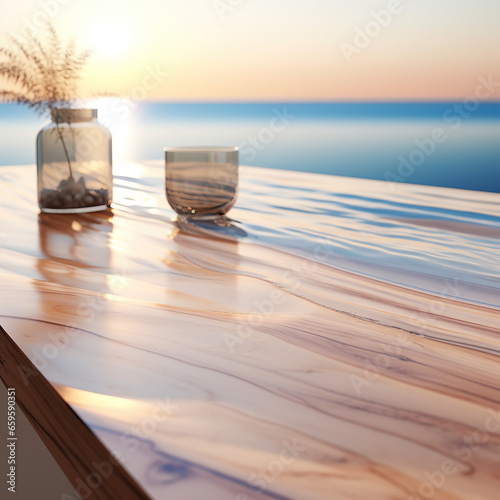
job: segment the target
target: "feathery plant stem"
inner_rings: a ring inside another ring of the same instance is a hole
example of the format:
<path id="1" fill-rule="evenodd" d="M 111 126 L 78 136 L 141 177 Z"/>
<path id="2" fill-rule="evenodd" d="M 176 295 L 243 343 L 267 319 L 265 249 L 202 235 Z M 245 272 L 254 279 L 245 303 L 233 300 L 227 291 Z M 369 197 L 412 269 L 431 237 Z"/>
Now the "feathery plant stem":
<path id="1" fill-rule="evenodd" d="M 70 158 L 68 152 L 62 133 L 61 128 L 60 128 L 58 119 L 56 119 L 56 128 L 63 147 L 64 153 L 68 163 L 68 166 L 70 174 L 69 178 L 74 180 L 72 169 Z"/>
<path id="2" fill-rule="evenodd" d="M 52 23 L 48 19 L 45 23 L 48 33 L 46 45 L 31 33 L 24 39 L 14 36 L 9 36 L 12 48 L 0 48 L 0 76 L 10 88 L 0 91 L 0 101 L 12 102 L 25 105 L 42 115 L 46 114 L 50 115 L 54 109 L 56 116 L 56 129 L 61 142 L 68 165 L 70 178 L 74 178 L 69 154 L 60 125 L 61 119 L 57 109 L 64 108 L 70 108 L 77 101 L 77 93 L 76 89 L 80 74 L 90 55 L 89 51 L 77 52 L 73 40 L 64 47 Z"/>

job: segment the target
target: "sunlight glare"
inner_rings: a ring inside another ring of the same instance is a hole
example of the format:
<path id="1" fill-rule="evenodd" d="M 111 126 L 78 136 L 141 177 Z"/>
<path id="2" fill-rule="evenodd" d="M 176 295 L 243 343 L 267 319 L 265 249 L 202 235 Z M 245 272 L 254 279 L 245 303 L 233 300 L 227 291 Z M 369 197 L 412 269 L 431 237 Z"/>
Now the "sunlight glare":
<path id="1" fill-rule="evenodd" d="M 125 53 L 130 45 L 130 34 L 124 25 L 114 24 L 106 22 L 93 27 L 88 36 L 88 42 L 92 50 L 94 55 L 107 58 L 122 55 Z"/>

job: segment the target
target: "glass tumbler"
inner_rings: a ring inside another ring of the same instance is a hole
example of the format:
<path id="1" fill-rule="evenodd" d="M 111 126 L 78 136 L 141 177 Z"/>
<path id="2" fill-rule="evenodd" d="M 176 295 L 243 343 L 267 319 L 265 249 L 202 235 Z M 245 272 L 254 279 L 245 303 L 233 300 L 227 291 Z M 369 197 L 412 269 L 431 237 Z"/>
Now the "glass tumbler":
<path id="1" fill-rule="evenodd" d="M 180 215 L 188 217 L 213 217 L 226 214 L 235 204 L 238 192 L 238 166 L 239 148 L 235 147 L 170 147 L 165 149 L 165 184 L 167 201 L 174 210 Z"/>

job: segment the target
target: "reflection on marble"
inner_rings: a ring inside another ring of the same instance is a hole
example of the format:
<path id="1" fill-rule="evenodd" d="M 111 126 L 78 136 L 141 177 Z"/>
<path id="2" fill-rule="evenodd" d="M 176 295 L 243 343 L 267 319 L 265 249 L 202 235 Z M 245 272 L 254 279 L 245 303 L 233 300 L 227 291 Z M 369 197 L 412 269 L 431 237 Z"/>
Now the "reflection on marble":
<path id="1" fill-rule="evenodd" d="M 110 449 L 123 456 L 127 470 L 152 498 L 253 500 L 260 498 L 297 499 L 492 500 L 499 490 L 500 414 L 499 256 L 500 195 L 241 167 L 239 202 L 227 218 L 214 225 L 177 219 L 165 200 L 162 162 L 141 164 L 116 177 L 113 213 L 73 218 L 42 218 L 37 215 L 34 168 L 0 166 L 0 323 L 73 409 Z"/>

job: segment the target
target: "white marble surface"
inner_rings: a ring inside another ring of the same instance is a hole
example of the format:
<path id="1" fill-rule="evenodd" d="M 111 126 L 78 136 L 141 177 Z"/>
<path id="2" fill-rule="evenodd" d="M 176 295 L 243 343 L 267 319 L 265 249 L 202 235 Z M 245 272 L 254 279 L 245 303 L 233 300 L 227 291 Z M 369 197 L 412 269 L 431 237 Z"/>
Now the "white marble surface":
<path id="1" fill-rule="evenodd" d="M 113 213 L 67 216 L 37 215 L 34 167 L 0 167 L 0 323 L 70 405 L 113 452 L 152 498 L 243 500 L 263 498 L 315 499 L 381 499 L 494 500 L 500 489 L 500 376 L 499 285 L 500 195 L 242 167 L 239 199 L 225 227 L 176 222 L 165 198 L 161 163 L 124 164 L 116 169 Z"/>

